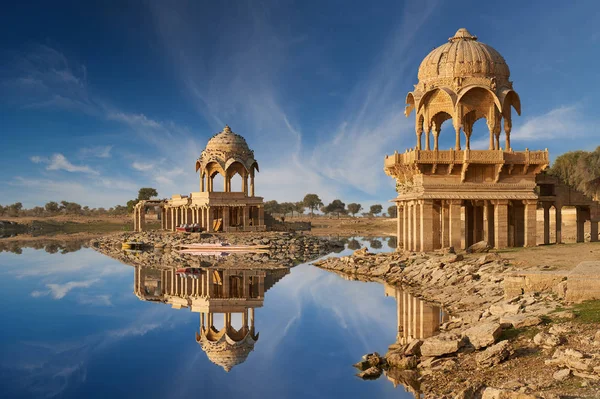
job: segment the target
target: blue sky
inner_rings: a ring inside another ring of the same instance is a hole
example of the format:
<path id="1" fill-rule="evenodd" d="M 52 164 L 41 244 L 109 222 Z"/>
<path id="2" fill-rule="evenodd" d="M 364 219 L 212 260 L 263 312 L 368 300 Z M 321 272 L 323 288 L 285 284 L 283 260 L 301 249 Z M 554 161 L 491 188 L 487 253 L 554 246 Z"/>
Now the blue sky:
<path id="1" fill-rule="evenodd" d="M 64 199 L 95 207 L 123 204 L 143 186 L 156 187 L 161 197 L 198 191 L 198 177 L 194 172 L 195 161 L 209 138 L 227 124 L 246 138 L 260 164 L 256 194 L 281 201 L 299 200 L 308 192 L 317 192 L 326 202 L 338 197 L 346 202 L 383 203 L 395 196 L 394 181 L 383 173 L 383 155 L 414 146 L 414 119 L 403 117 L 405 95 L 417 82 L 417 68 L 424 57 L 462 26 L 496 49 L 508 60 L 514 85 L 521 98 L 523 114 L 513 120 L 513 149 L 549 149 L 552 157 L 573 149 L 592 149 L 600 144 L 598 121 L 600 78 L 597 68 L 600 47 L 599 4 L 595 1 L 539 1 L 473 2 L 427 1 L 404 2 L 306 1 L 137 2 L 119 1 L 91 2 L 22 2 L 3 5 L 0 27 L 0 204 L 22 201 L 26 207 Z M 443 129 L 440 147 L 451 147 L 453 134 Z M 475 136 L 485 137 L 484 121 L 475 125 Z"/>

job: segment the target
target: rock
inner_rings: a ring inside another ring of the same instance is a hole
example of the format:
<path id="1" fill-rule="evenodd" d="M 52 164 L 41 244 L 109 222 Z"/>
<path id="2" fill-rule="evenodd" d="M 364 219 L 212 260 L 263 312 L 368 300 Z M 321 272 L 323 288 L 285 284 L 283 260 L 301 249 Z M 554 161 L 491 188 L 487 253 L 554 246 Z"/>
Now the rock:
<path id="1" fill-rule="evenodd" d="M 519 392 L 515 392 L 507 390 L 503 390 L 495 388 L 487 387 L 483 392 L 481 399 L 539 399 L 539 397 L 532 395 Z"/>
<path id="2" fill-rule="evenodd" d="M 463 346 L 463 342 L 461 339 L 449 337 L 439 336 L 426 339 L 420 347 L 421 355 L 425 357 L 435 357 L 442 356 L 455 353 Z"/>
<path id="3" fill-rule="evenodd" d="M 372 380 L 376 379 L 380 377 L 382 373 L 382 369 L 375 367 L 371 367 L 366 370 L 362 372 L 357 374 L 358 377 L 361 378 L 365 380 Z"/>
<path id="4" fill-rule="evenodd" d="M 361 361 L 354 364 L 353 366 L 361 371 L 364 371 L 371 367 L 370 363 L 369 362 L 365 360 L 366 361 Z"/>
<path id="5" fill-rule="evenodd" d="M 464 260 L 464 256 L 461 254 L 448 254 L 440 259 L 440 263 L 441 262 L 445 264 L 449 264 Z"/>
<path id="6" fill-rule="evenodd" d="M 387 371 L 386 374 L 387 378 L 394 382 L 396 384 L 398 383 L 410 388 L 416 392 L 420 391 L 419 373 L 414 370 L 401 370 L 393 368 Z"/>
<path id="7" fill-rule="evenodd" d="M 415 369 L 417 365 L 417 361 L 415 356 L 410 356 L 406 357 L 402 355 L 397 353 L 393 353 L 386 357 L 387 363 L 389 365 L 401 369 Z"/>
<path id="8" fill-rule="evenodd" d="M 450 330 L 452 329 L 461 327 L 463 325 L 463 321 L 462 318 L 456 318 L 444 323 L 440 326 L 441 331 L 442 330 Z"/>
<path id="9" fill-rule="evenodd" d="M 573 371 L 573 375 L 577 377 L 590 380 L 598 381 L 600 380 L 600 376 L 595 375 L 578 371 Z"/>
<path id="10" fill-rule="evenodd" d="M 546 347 L 555 347 L 559 345 L 564 342 L 564 338 L 546 333 L 544 332 L 540 332 L 534 336 L 533 341 L 536 345 Z"/>
<path id="11" fill-rule="evenodd" d="M 571 311 L 567 310 L 566 311 L 562 311 L 554 313 L 551 315 L 553 318 L 562 319 L 573 319 L 575 318 L 575 314 Z"/>
<path id="12" fill-rule="evenodd" d="M 468 247 L 466 250 L 467 253 L 481 253 L 488 252 L 491 248 L 491 246 L 485 241 L 480 241 Z"/>
<path id="13" fill-rule="evenodd" d="M 511 349 L 511 344 L 507 341 L 502 341 L 497 344 L 491 346 L 484 351 L 477 354 L 475 359 L 477 363 L 481 367 L 491 367 L 496 365 L 500 363 L 509 358 Z"/>
<path id="14" fill-rule="evenodd" d="M 367 362 L 372 366 L 378 366 L 384 363 L 385 363 L 385 359 L 384 359 L 376 352 L 375 352 L 365 355 L 364 355 L 362 360 Z"/>
<path id="15" fill-rule="evenodd" d="M 567 368 L 556 371 L 553 375 L 554 380 L 563 381 L 567 379 L 571 376 L 571 370 Z"/>
<path id="16" fill-rule="evenodd" d="M 474 263 L 478 266 L 481 266 L 488 263 L 495 261 L 499 261 L 502 259 L 501 256 L 496 253 L 489 253 L 485 255 L 484 255 L 477 259 L 478 260 Z"/>
<path id="17" fill-rule="evenodd" d="M 365 247 L 354 251 L 353 254 L 353 256 L 357 256 L 357 257 L 369 255 L 368 249 L 369 248 Z"/>
<path id="18" fill-rule="evenodd" d="M 421 352 L 420 349 L 423 343 L 424 342 L 418 339 L 414 339 L 416 340 L 411 341 L 405 350 L 404 354 L 408 356 L 421 356 Z"/>
<path id="19" fill-rule="evenodd" d="M 494 305 L 490 306 L 489 311 L 491 314 L 497 316 L 514 315 L 518 314 L 521 308 L 521 304 L 501 304 L 497 305 Z"/>
<path id="20" fill-rule="evenodd" d="M 549 333 L 555 335 L 559 335 L 566 334 L 569 332 L 569 328 L 559 325 L 554 325 L 549 329 Z"/>
<path id="21" fill-rule="evenodd" d="M 477 325 L 468 329 L 463 332 L 463 337 L 467 337 L 470 343 L 477 349 L 478 349 L 494 344 L 499 337 L 502 332 L 502 326 L 498 323 L 492 322 L 490 323 L 485 323 Z"/>
<path id="22" fill-rule="evenodd" d="M 596 342 L 600 342 L 600 330 L 598 330 L 595 335 L 594 338 L 594 339 Z"/>
<path id="23" fill-rule="evenodd" d="M 519 314 L 517 315 L 512 315 L 504 316 L 500 318 L 500 324 L 504 327 L 520 328 L 527 327 L 535 326 L 540 324 L 544 321 L 540 317 L 536 316 L 532 316 L 524 314 Z"/>
<path id="24" fill-rule="evenodd" d="M 581 359 L 585 357 L 584 354 L 576 350 L 569 348 L 568 348 L 564 351 L 564 355 L 569 357 L 577 359 Z"/>

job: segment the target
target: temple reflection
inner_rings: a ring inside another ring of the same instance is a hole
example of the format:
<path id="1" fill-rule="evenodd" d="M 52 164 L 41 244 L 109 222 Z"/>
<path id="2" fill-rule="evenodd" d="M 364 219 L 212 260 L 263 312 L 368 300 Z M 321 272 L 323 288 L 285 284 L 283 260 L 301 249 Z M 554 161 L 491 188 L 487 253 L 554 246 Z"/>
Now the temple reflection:
<path id="1" fill-rule="evenodd" d="M 227 373 L 235 366 L 245 361 L 260 336 L 255 330 L 255 309 L 263 306 L 265 293 L 289 272 L 289 268 L 263 269 L 199 268 L 187 269 L 193 271 L 193 275 L 172 269 L 155 269 L 136 265 L 134 275 L 134 294 L 142 300 L 169 304 L 176 309 L 187 308 L 200 314 L 199 329 L 196 333 L 196 341 L 212 362 L 222 367 Z M 241 326 L 237 328 L 233 326 L 232 320 L 241 321 Z"/>
<path id="2" fill-rule="evenodd" d="M 386 296 L 392 297 L 396 300 L 397 308 L 397 330 L 396 343 L 390 346 L 390 350 L 399 345 L 404 345 L 408 344 L 415 339 L 425 339 L 438 333 L 441 325 L 450 319 L 450 315 L 440 307 L 430 302 L 424 301 L 412 295 L 400 287 L 384 284 L 384 291 Z M 394 368 L 390 368 L 384 372 L 388 380 L 393 383 L 394 387 L 401 385 L 416 397 L 420 397 L 420 384 L 418 378 L 418 374 L 412 370 L 402 370 Z"/>

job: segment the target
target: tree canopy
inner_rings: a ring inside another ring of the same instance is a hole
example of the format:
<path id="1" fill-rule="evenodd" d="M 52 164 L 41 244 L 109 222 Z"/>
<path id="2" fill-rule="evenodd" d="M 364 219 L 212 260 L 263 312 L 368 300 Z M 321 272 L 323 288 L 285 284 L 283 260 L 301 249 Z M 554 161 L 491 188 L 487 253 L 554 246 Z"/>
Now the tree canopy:
<path id="1" fill-rule="evenodd" d="M 382 205 L 378 204 L 375 204 L 370 207 L 370 214 L 375 215 L 377 215 L 382 212 L 383 208 Z"/>
<path id="2" fill-rule="evenodd" d="M 140 188 L 139 190 L 137 199 L 140 200 L 149 200 L 153 197 L 156 197 L 158 194 L 156 189 L 154 188 L 144 187 L 146 188 Z"/>
<path id="3" fill-rule="evenodd" d="M 397 207 L 394 205 L 387 207 L 387 212 L 389 216 L 390 217 L 394 218 L 397 217 Z"/>
<path id="4" fill-rule="evenodd" d="M 593 197 L 598 197 L 600 194 L 600 146 L 593 151 L 573 151 L 565 153 L 557 157 L 551 168 L 549 169 L 548 173 L 559 178 L 565 183 L 574 188 L 583 192 L 587 195 Z"/>
<path id="5" fill-rule="evenodd" d="M 327 209 L 328 213 L 333 213 L 337 214 L 338 218 L 341 212 L 342 214 L 346 212 L 345 207 L 345 203 L 338 199 L 334 199 L 331 203 L 327 205 L 326 209 Z"/>
<path id="6" fill-rule="evenodd" d="M 306 208 L 309 208 L 311 212 L 311 217 L 314 213 L 314 209 L 315 211 L 324 205 L 322 201 L 317 194 L 306 194 L 302 202 Z"/>
<path id="7" fill-rule="evenodd" d="M 348 212 L 354 216 L 358 213 L 359 213 L 362 208 L 362 207 L 360 204 L 356 203 L 351 203 L 347 205 L 347 208 Z"/>

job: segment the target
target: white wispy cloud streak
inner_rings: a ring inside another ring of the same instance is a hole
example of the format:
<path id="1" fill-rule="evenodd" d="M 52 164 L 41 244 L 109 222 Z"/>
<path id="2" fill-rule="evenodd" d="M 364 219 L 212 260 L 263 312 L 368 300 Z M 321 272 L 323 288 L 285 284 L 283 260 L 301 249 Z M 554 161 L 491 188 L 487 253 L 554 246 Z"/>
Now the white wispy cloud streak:
<path id="1" fill-rule="evenodd" d="M 99 281 L 98 279 L 91 279 L 93 280 L 77 281 L 72 281 L 62 284 L 57 284 L 53 283 L 45 285 L 50 290 L 46 291 L 40 291 L 36 290 L 31 293 L 31 296 L 36 298 L 42 296 L 51 295 L 55 299 L 59 300 L 63 298 L 71 291 L 76 288 L 88 288 Z"/>
<path id="2" fill-rule="evenodd" d="M 68 160 L 62 153 L 56 153 L 49 157 L 33 156 L 29 159 L 34 163 L 38 164 L 42 163 L 47 164 L 46 170 L 63 170 L 69 172 L 78 172 L 98 175 L 100 173 L 86 165 L 75 165 Z"/>
<path id="3" fill-rule="evenodd" d="M 112 156 L 111 151 L 113 147 L 112 145 L 108 145 L 104 146 L 100 146 L 85 148 L 80 149 L 81 156 L 86 157 L 105 158 L 109 158 Z"/>

